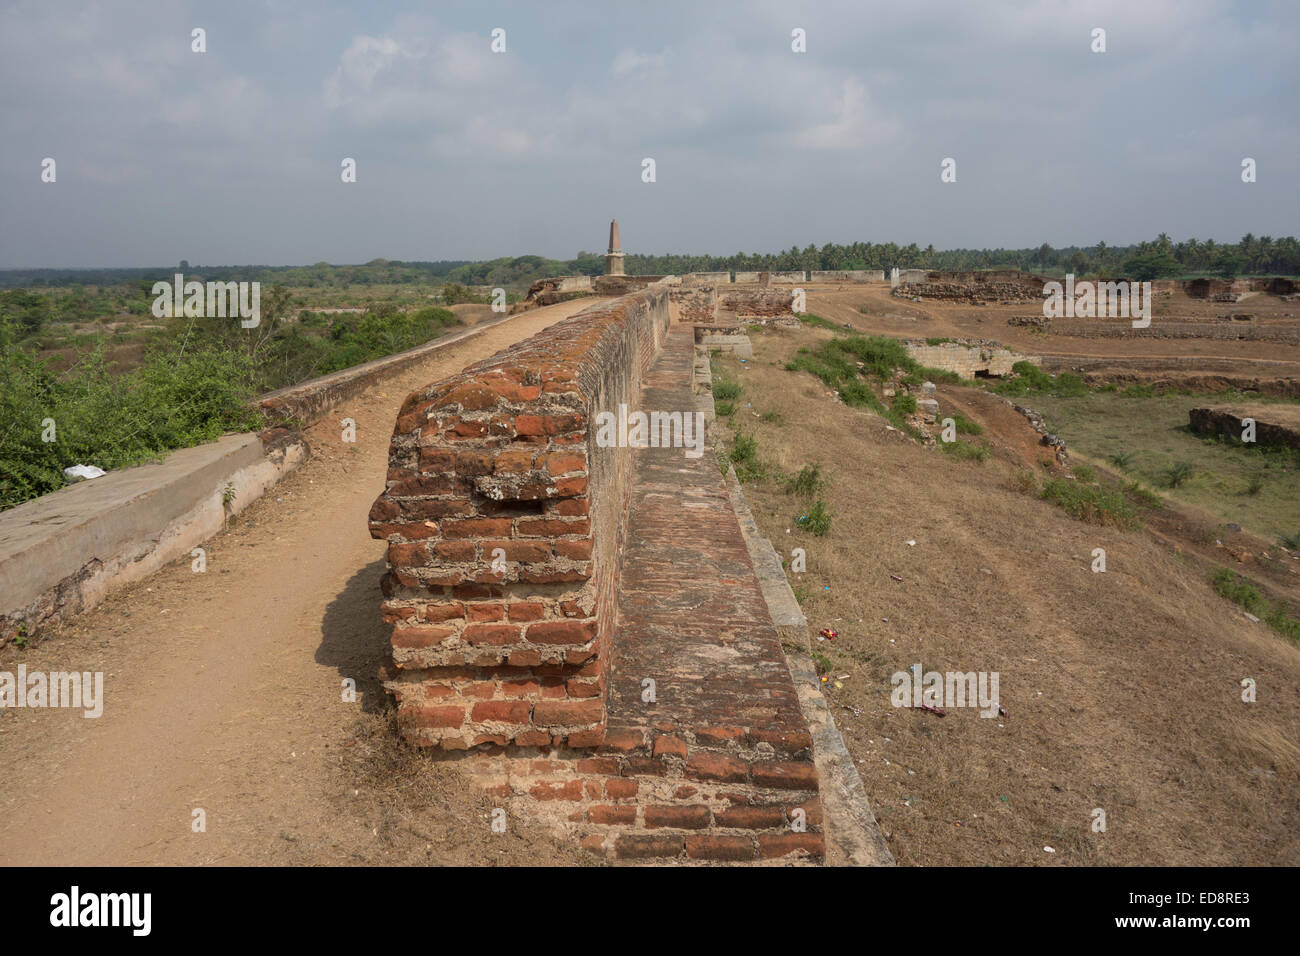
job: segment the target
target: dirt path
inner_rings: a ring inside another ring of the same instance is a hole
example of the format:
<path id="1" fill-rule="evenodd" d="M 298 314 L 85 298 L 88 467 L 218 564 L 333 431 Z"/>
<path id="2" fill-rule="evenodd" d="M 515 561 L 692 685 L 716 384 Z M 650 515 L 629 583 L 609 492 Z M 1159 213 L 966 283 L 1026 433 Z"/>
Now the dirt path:
<path id="1" fill-rule="evenodd" d="M 561 862 L 568 852 L 541 833 L 515 832 L 492 840 L 484 806 L 462 789 L 393 754 L 380 716 L 384 695 L 374 676 L 387 634 L 377 615 L 385 545 L 368 537 L 365 515 L 383 485 L 389 439 L 398 406 L 409 391 L 506 347 L 591 304 L 579 300 L 527 313 L 436 355 L 418 368 L 345 404 L 308 432 L 313 459 L 235 519 L 227 532 L 207 543 L 207 571 L 194 574 L 187 559 L 124 591 L 28 650 L 0 651 L 0 669 L 103 671 L 105 705 L 98 720 L 65 709 L 0 711 L 0 762 L 7 778 L 0 796 L 0 864 L 219 864 L 343 862 Z M 357 423 L 356 443 L 343 444 L 338 421 L 348 416 Z M 358 701 L 343 703 L 342 682 L 356 679 Z M 194 810 L 206 812 L 206 832 L 192 832 Z"/>

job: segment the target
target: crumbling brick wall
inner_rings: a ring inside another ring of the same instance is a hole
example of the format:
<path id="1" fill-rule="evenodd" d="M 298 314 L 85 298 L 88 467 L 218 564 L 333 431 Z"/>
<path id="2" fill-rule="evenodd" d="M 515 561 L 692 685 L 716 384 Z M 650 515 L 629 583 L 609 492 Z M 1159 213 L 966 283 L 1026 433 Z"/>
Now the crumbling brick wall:
<path id="1" fill-rule="evenodd" d="M 715 286 L 693 288 L 685 287 L 673 289 L 670 294 L 672 302 L 677 305 L 679 320 L 685 324 L 703 324 L 710 325 L 716 322 L 718 294 Z"/>
<path id="2" fill-rule="evenodd" d="M 397 697 L 399 726 L 408 741 L 452 750 L 491 744 L 595 746 L 604 736 L 607 669 L 614 621 L 619 548 L 628 477 L 628 449 L 599 447 L 595 441 L 595 415 L 635 401 L 643 374 L 659 349 L 669 325 L 668 288 L 659 285 L 587 309 L 503 352 L 406 398 L 392 438 L 386 487 L 370 511 L 370 534 L 387 541 L 389 570 L 383 581 L 383 619 L 394 625 L 384 686 Z"/>
<path id="3" fill-rule="evenodd" d="M 732 312 L 741 317 L 754 316 L 772 317 L 792 314 L 793 295 L 791 289 L 755 289 L 743 290 L 732 289 L 719 293 L 718 308 L 723 311 Z"/>

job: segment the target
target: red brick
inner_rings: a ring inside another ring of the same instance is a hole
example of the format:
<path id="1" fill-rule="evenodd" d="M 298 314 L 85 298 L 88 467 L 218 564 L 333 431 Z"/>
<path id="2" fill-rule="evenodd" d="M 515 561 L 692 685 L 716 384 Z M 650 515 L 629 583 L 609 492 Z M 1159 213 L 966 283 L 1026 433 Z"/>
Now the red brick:
<path id="1" fill-rule="evenodd" d="M 583 795 L 583 785 L 581 779 L 561 782 L 540 782 L 532 786 L 529 790 L 530 795 L 536 800 L 567 800 L 574 801 L 581 800 Z"/>
<path id="2" fill-rule="evenodd" d="M 725 782 L 745 782 L 747 774 L 747 765 L 742 761 L 728 756 L 705 752 L 694 754 L 687 762 L 685 770 L 687 778 L 701 780 L 715 780 Z"/>
<path id="3" fill-rule="evenodd" d="M 555 515 L 566 516 L 586 516 L 589 512 L 589 501 L 586 497 L 556 500 L 548 503 L 548 512 Z"/>
<path id="4" fill-rule="evenodd" d="M 603 725 L 575 731 L 567 735 L 567 745 L 572 748 L 591 748 L 598 747 L 604 742 L 605 731 Z"/>
<path id="5" fill-rule="evenodd" d="M 752 860 L 756 857 L 753 838 L 746 836 L 724 835 L 692 834 L 685 837 L 685 846 L 688 858 L 731 861 Z"/>
<path id="6" fill-rule="evenodd" d="M 824 856 L 824 842 L 822 833 L 805 832 L 807 833 L 790 833 L 776 834 L 762 833 L 758 834 L 759 853 L 762 858 L 772 858 L 784 856 L 799 851 L 804 851 L 815 857 Z"/>
<path id="7" fill-rule="evenodd" d="M 428 548 L 426 543 L 390 543 L 388 548 L 387 557 L 389 564 L 395 567 L 419 567 L 427 565 L 430 560 Z"/>
<path id="8" fill-rule="evenodd" d="M 641 731 L 633 730 L 607 730 L 604 747 L 608 751 L 619 753 L 630 753 L 645 746 L 645 737 Z"/>
<path id="9" fill-rule="evenodd" d="M 472 624 L 465 627 L 461 636 L 468 643 L 480 645 L 492 645 L 496 646 L 516 643 L 520 640 L 519 627 L 515 625 L 503 624 Z"/>
<path id="10" fill-rule="evenodd" d="M 438 728 L 459 727 L 463 722 L 466 713 L 463 707 L 448 705 L 414 705 L 404 706 L 399 713 L 399 720 L 403 725 L 419 728 Z"/>
<path id="11" fill-rule="evenodd" d="M 576 771 L 581 774 L 601 774 L 614 775 L 618 773 L 618 762 L 616 758 L 610 757 L 589 757 L 577 761 Z"/>
<path id="12" fill-rule="evenodd" d="M 538 701 L 534 707 L 534 723 L 540 726 L 553 726 L 584 725 L 594 723 L 602 719 L 604 714 L 604 702 L 598 700 L 566 701 Z"/>
<path id="13" fill-rule="evenodd" d="M 538 466 L 543 466 L 550 475 L 556 476 L 576 472 L 585 472 L 587 465 L 586 455 L 567 452 L 559 452 L 546 455 L 543 460 L 538 462 Z"/>
<path id="14" fill-rule="evenodd" d="M 717 811 L 717 826 L 750 829 L 765 829 L 782 828 L 786 826 L 787 820 L 784 809 L 778 806 L 733 806 Z"/>
<path id="15" fill-rule="evenodd" d="M 456 452 L 430 447 L 424 447 L 419 450 L 419 469 L 426 474 L 450 473 L 455 471 Z"/>
<path id="16" fill-rule="evenodd" d="M 638 808 L 634 805 L 611 806 L 607 805 L 597 805 L 589 808 L 587 814 L 588 822 L 600 824 L 610 824 L 629 825 L 635 823 Z"/>
<path id="17" fill-rule="evenodd" d="M 687 746 L 686 741 L 678 737 L 666 735 L 659 735 L 654 739 L 653 752 L 655 756 L 671 755 L 685 758 L 687 754 Z"/>
<path id="18" fill-rule="evenodd" d="M 507 660 L 510 665 L 519 666 L 535 666 L 541 664 L 541 654 L 539 650 L 531 648 L 521 648 L 510 651 Z"/>
<path id="19" fill-rule="evenodd" d="M 526 680 L 521 681 L 503 682 L 501 685 L 501 691 L 504 696 L 511 697 L 523 697 L 536 696 L 539 692 L 539 685 L 536 681 Z"/>
<path id="20" fill-rule="evenodd" d="M 436 556 L 444 561 L 461 562 L 475 561 L 477 556 L 476 551 L 476 546 L 473 542 L 465 541 L 444 541 L 433 545 L 433 551 Z"/>
<path id="21" fill-rule="evenodd" d="M 530 563 L 547 561 L 552 557 L 549 545 L 545 543 L 534 541 L 493 540 L 482 542 L 484 558 L 492 556 L 492 552 L 499 548 L 504 552 L 505 561 Z"/>
<path id="22" fill-rule="evenodd" d="M 480 604 L 469 604 L 465 605 L 466 620 L 470 622 L 486 622 L 503 620 L 505 616 L 505 605 L 500 603 L 484 603 Z"/>
<path id="23" fill-rule="evenodd" d="M 594 619 L 580 620 L 545 621 L 529 625 L 526 632 L 527 640 L 532 643 L 551 644 L 586 644 L 596 637 L 597 623 Z"/>
<path id="24" fill-rule="evenodd" d="M 463 618 L 465 614 L 465 606 L 458 602 L 449 602 L 447 603 L 431 603 L 424 606 L 423 618 L 427 621 L 433 622 Z"/>
<path id="25" fill-rule="evenodd" d="M 645 807 L 644 826 L 648 829 L 667 827 L 681 829 L 703 829 L 709 826 L 712 814 L 707 806 L 687 806 L 659 805 Z"/>
<path id="26" fill-rule="evenodd" d="M 654 834 L 630 833 L 621 833 L 616 837 L 615 852 L 617 857 L 625 859 L 634 859 L 676 857 L 682 852 L 684 845 L 683 837 L 679 835 L 658 833 Z"/>
<path id="27" fill-rule="evenodd" d="M 394 502 L 381 496 L 373 504 L 369 513 L 369 522 L 385 522 L 390 521 L 398 516 L 400 512 L 399 506 Z"/>
<path id="28" fill-rule="evenodd" d="M 494 721 L 514 723 L 526 723 L 529 719 L 531 705 L 526 701 L 482 701 L 474 705 L 471 714 L 471 719 L 477 722 Z"/>
<path id="29" fill-rule="evenodd" d="M 805 790 L 816 790 L 818 785 L 816 768 L 813 763 L 793 762 L 757 762 L 751 765 L 751 777 L 754 785 L 778 788 Z"/>
<path id="30" fill-rule="evenodd" d="M 605 799 L 635 799 L 639 789 L 639 783 L 635 780 L 619 778 L 610 778 L 605 781 Z"/>
<path id="31" fill-rule="evenodd" d="M 508 607 L 508 617 L 510 621 L 529 622 L 541 619 L 546 609 L 541 602 L 533 602 L 521 601 L 511 603 Z"/>
<path id="32" fill-rule="evenodd" d="M 436 646 L 456 633 L 454 628 L 440 627 L 395 627 L 391 637 L 391 644 L 394 648 L 405 649 L 418 649 Z"/>
<path id="33" fill-rule="evenodd" d="M 519 536 L 550 537 L 557 537 L 563 535 L 588 535 L 590 531 L 590 519 L 562 520 L 547 518 L 519 519 L 517 529 Z"/>
<path id="34" fill-rule="evenodd" d="M 584 540 L 556 540 L 552 545 L 555 556 L 575 560 L 589 560 L 592 556 L 593 541 L 589 538 Z"/>

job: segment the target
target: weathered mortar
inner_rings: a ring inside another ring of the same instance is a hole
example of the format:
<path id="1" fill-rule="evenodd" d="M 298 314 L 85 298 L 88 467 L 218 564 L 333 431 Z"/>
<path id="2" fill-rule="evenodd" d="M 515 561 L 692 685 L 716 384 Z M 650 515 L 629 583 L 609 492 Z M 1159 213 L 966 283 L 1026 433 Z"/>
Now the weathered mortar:
<path id="1" fill-rule="evenodd" d="M 660 347 L 669 325 L 668 290 L 660 286 L 598 304 L 453 377 L 413 393 L 403 404 L 392 439 L 387 486 L 370 511 L 371 535 L 389 542 L 383 618 L 393 624 L 392 665 L 384 686 L 397 696 L 399 725 L 409 741 L 455 749 L 491 744 L 595 746 L 603 738 L 608 657 L 614 619 L 621 518 L 628 484 L 628 449 L 597 447 L 593 425 L 596 414 L 636 400 L 642 376 Z"/>

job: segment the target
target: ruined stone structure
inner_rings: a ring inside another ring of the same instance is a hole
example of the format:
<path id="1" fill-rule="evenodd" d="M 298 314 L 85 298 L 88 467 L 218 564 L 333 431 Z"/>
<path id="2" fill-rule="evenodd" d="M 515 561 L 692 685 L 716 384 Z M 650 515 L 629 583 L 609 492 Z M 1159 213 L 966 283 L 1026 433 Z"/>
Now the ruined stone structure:
<path id="1" fill-rule="evenodd" d="M 628 449 L 597 447 L 589 430 L 596 411 L 635 401 L 642 375 L 668 331 L 668 289 L 654 288 L 593 307 L 521 344 L 407 398 L 393 434 L 387 487 L 370 512 L 371 535 L 389 541 L 384 617 L 393 624 L 392 655 L 395 671 L 384 686 L 397 696 L 399 725 L 412 741 L 456 750 L 487 743 L 594 745 L 603 738 L 605 673 L 612 630 L 622 507 L 626 494 Z"/>
<path id="2" fill-rule="evenodd" d="M 606 275 L 621 276 L 625 274 L 624 263 L 625 254 L 621 250 L 619 228 L 617 220 L 611 220 L 609 245 L 606 257 Z"/>
<path id="3" fill-rule="evenodd" d="M 1041 302 L 1044 296 L 1043 287 L 1047 280 L 1041 277 L 1012 270 L 961 272 L 942 272 L 918 270 L 902 270 L 893 291 L 895 295 L 967 302 Z"/>
<path id="4" fill-rule="evenodd" d="M 597 440 L 597 416 L 620 407 L 698 413 L 711 421 L 707 353 L 696 344 L 698 331 L 720 322 L 718 289 L 658 283 L 592 307 L 495 356 L 407 397 L 394 430 L 386 487 L 370 511 L 370 533 L 389 542 L 382 615 L 394 628 L 384 686 L 397 697 L 399 729 L 408 740 L 448 756 L 460 751 L 468 777 L 489 794 L 572 831 L 587 851 L 610 859 L 761 860 L 792 855 L 818 860 L 827 846 L 814 737 L 737 512 L 738 488 L 730 489 L 710 447 L 692 458 L 679 447 L 606 447 Z M 789 292 L 758 290 L 743 294 L 779 297 L 788 309 Z M 875 862 L 890 861 L 877 832 Z M 817 697 L 810 663 L 802 685 Z M 822 741 L 828 717 L 815 723 Z"/>
<path id="5" fill-rule="evenodd" d="M 1006 377 L 1012 374 L 1012 367 L 1015 362 L 1025 360 L 1037 363 L 1039 359 L 1013 352 L 995 342 L 983 340 L 969 340 L 946 342 L 931 346 L 923 340 L 905 342 L 909 356 L 924 366 L 953 372 L 964 378 L 972 380 L 980 376 Z"/>

